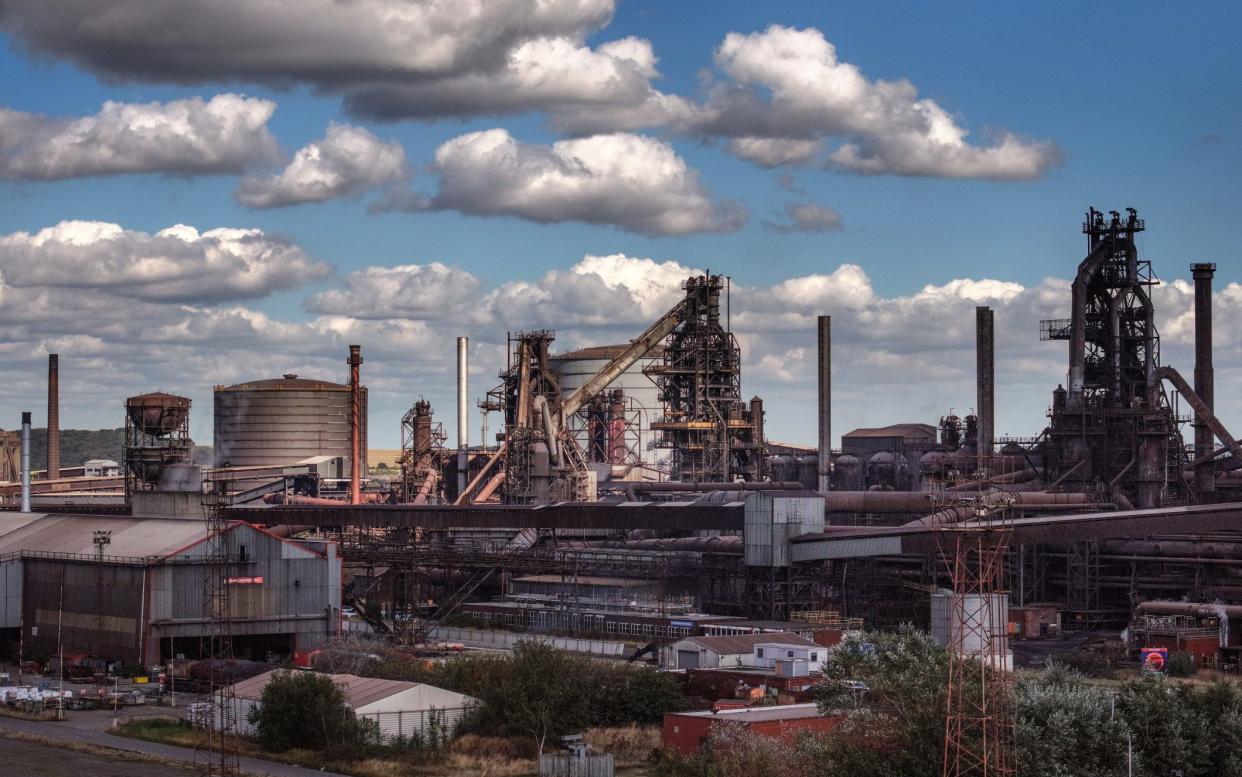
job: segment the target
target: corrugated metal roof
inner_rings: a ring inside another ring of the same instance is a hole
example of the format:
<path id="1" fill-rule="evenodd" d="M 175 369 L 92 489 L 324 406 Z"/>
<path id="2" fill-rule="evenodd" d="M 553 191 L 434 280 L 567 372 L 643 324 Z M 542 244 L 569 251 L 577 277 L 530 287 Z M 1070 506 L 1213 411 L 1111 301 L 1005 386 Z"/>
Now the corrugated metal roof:
<path id="1" fill-rule="evenodd" d="M 216 387 L 215 391 L 277 390 L 314 390 L 349 391 L 349 386 L 329 381 L 323 380 L 301 378 L 296 376 L 252 381 L 226 386 Z"/>
<path id="2" fill-rule="evenodd" d="M 0 538 L 8 534 L 24 527 L 33 522 L 43 517 L 47 513 L 38 512 L 24 513 L 16 512 L 4 511 L 0 513 Z"/>
<path id="3" fill-rule="evenodd" d="M 709 710 L 675 713 L 670 714 L 683 717 L 707 717 L 744 722 L 753 722 L 810 718 L 819 716 L 818 704 L 813 703 L 766 706 L 714 711 Z"/>
<path id="4" fill-rule="evenodd" d="M 900 423 L 883 427 L 873 428 L 859 428 L 844 434 L 842 438 L 877 438 L 900 437 L 904 439 L 935 437 L 937 429 L 932 425 L 921 423 Z"/>
<path id="5" fill-rule="evenodd" d="M 206 528 L 200 521 L 127 517 L 48 514 L 0 537 L 0 554 L 20 552 L 40 552 L 89 555 L 96 553 L 93 537 L 96 530 L 111 530 L 111 541 L 104 553 L 109 556 L 142 557 L 159 557 L 166 556 L 200 542 L 206 538 Z"/>
<path id="6" fill-rule="evenodd" d="M 418 687 L 425 684 L 376 678 L 366 678 L 349 674 L 330 674 L 325 676 L 329 677 L 343 692 L 349 706 L 356 710 L 363 708 L 376 702 Z M 232 687 L 237 698 L 256 700 L 261 699 L 263 691 L 278 670 L 273 670 L 237 683 Z"/>
<path id="7" fill-rule="evenodd" d="M 767 632 L 763 633 L 720 636 L 696 636 L 687 638 L 703 647 L 720 654 L 736 654 L 751 653 L 756 645 L 765 644 L 776 644 L 809 647 L 820 647 L 818 644 L 797 634 L 788 632 Z"/>

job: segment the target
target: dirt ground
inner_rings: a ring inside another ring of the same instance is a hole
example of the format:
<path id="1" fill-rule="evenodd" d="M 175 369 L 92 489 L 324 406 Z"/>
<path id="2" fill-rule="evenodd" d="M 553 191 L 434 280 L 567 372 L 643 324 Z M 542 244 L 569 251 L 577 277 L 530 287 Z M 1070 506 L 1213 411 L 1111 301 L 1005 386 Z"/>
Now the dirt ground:
<path id="1" fill-rule="evenodd" d="M 147 761 L 80 752 L 44 743 L 6 737 L 0 739 L 0 775 L 20 777 L 187 777 L 197 773 L 193 770 Z"/>

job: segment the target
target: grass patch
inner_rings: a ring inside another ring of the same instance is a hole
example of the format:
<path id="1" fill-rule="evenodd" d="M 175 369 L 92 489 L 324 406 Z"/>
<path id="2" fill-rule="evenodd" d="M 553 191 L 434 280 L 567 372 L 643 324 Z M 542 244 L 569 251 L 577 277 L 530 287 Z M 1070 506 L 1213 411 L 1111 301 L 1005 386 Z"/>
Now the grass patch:
<path id="1" fill-rule="evenodd" d="M 466 735 L 453 740 L 443 751 L 435 753 L 403 752 L 392 748 L 356 747 L 320 751 L 292 750 L 281 753 L 267 753 L 251 740 L 239 739 L 239 752 L 243 756 L 341 773 L 357 777 L 524 777 L 537 774 L 536 751 L 531 740 L 525 738 Z M 652 752 L 660 747 L 660 730 L 655 725 L 589 729 L 584 738 L 597 750 L 613 753 L 618 770 L 636 777 L 646 772 Z M 201 741 L 202 733 L 181 722 L 165 719 L 147 719 L 126 722 L 113 731 L 118 735 L 170 745 L 192 748 Z"/>

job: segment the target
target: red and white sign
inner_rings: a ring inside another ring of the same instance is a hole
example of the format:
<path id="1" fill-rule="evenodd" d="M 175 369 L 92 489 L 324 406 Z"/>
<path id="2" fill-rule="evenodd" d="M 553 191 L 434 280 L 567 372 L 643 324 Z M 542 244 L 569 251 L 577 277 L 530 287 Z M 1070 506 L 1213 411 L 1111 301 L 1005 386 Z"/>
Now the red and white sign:
<path id="1" fill-rule="evenodd" d="M 262 585 L 265 579 L 261 576 L 251 576 L 249 577 L 230 577 L 226 579 L 226 583 L 230 585 Z"/>

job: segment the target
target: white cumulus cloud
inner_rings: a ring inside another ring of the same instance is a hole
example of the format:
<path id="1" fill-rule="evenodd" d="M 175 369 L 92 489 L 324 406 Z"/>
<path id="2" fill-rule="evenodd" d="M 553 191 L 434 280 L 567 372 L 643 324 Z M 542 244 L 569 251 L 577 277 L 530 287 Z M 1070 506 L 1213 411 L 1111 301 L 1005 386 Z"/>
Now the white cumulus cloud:
<path id="1" fill-rule="evenodd" d="M 274 291 L 295 288 L 326 274 L 328 266 L 313 259 L 291 241 L 253 229 L 219 228 L 200 232 L 191 226 L 175 225 L 153 234 L 125 229 L 111 222 L 65 221 L 33 233 L 20 231 L 0 236 L 0 271 L 10 287 L 107 290 L 116 296 L 167 302 L 217 302 L 265 297 Z"/>
<path id="2" fill-rule="evenodd" d="M 331 123 L 323 139 L 314 141 L 296 152 L 292 160 L 284 170 L 272 176 L 250 175 L 242 180 L 235 194 L 236 200 L 250 207 L 269 208 L 324 201 L 357 194 L 408 178 L 405 152 L 399 143 L 382 141 L 370 132 L 360 127 Z"/>
<path id="3" fill-rule="evenodd" d="M 971 143 L 968 131 L 934 100 L 918 97 L 916 86 L 908 81 L 869 80 L 856 65 L 840 60 L 835 47 L 819 30 L 774 26 L 753 34 L 729 33 L 715 53 L 715 62 L 724 78 L 712 86 L 707 100 L 698 106 L 688 125 L 692 132 L 731 139 L 728 147 L 734 154 L 766 166 L 816 162 L 853 173 L 960 178 L 1021 179 L 1037 177 L 1059 161 L 1060 153 L 1051 142 L 1025 140 L 1008 131 L 996 131 L 983 143 Z"/>
<path id="4" fill-rule="evenodd" d="M 441 145 L 435 155 L 435 170 L 439 175 L 439 187 L 428 206 L 478 215 L 514 216 L 541 223 L 572 221 L 613 225 L 631 231 L 654 235 L 737 230 L 747 218 L 742 207 L 716 199 L 703 185 L 698 175 L 667 143 L 648 137 L 621 133 L 558 141 L 549 146 L 522 143 L 501 128 L 462 135 Z"/>
<path id="5" fill-rule="evenodd" d="M 272 101 L 226 93 L 205 100 L 198 97 L 168 102 L 134 103 L 106 102 L 96 115 L 78 118 L 55 118 L 0 108 L 0 178 L 42 180 L 135 173 L 196 174 L 239 173 L 251 165 L 275 159 L 277 145 L 266 126 L 276 107 Z"/>
<path id="6" fill-rule="evenodd" d="M 765 228 L 778 233 L 839 231 L 844 227 L 841 215 L 833 209 L 816 203 L 806 202 L 802 203 L 787 203 L 784 210 L 786 218 L 784 222 L 765 222 Z"/>

